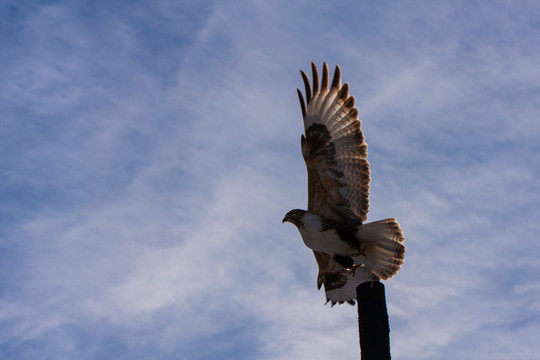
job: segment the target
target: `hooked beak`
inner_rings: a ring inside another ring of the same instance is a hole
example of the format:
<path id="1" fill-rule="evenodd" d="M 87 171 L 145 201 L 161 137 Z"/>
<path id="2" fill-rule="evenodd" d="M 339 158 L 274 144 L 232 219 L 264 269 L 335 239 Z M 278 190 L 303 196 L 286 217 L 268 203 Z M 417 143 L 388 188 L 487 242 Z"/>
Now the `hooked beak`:
<path id="1" fill-rule="evenodd" d="M 286 216 L 285 216 L 282 221 L 282 223 L 290 221 L 288 220 L 290 219 Z"/>

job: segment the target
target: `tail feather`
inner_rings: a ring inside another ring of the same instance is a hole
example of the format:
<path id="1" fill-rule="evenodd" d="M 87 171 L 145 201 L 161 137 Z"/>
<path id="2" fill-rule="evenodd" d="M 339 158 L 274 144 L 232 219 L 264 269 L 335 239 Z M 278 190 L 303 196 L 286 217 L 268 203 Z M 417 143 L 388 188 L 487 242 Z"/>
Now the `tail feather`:
<path id="1" fill-rule="evenodd" d="M 361 225 L 358 229 L 357 237 L 359 238 L 362 245 L 362 253 L 361 259 L 370 270 L 381 279 L 385 280 L 396 274 L 400 269 L 404 261 L 405 250 L 403 233 L 396 219 L 391 218 Z"/>

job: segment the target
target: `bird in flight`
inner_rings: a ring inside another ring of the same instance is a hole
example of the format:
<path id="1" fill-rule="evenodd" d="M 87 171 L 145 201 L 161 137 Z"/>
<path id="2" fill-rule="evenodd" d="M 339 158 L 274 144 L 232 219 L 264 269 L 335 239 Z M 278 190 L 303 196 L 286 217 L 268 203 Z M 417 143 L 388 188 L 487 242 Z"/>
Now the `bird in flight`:
<path id="1" fill-rule="evenodd" d="M 297 90 L 303 117 L 305 136 L 301 135 L 301 151 L 307 167 L 308 187 L 308 201 L 307 210 L 293 209 L 285 215 L 283 222 L 290 222 L 297 227 L 306 246 L 313 250 L 319 269 L 317 284 L 319 289 L 324 285 L 327 302 L 342 304 L 346 302 L 353 304 L 356 297 L 356 286 L 367 281 L 386 280 L 397 273 L 404 261 L 405 250 L 403 233 L 396 219 L 392 218 L 366 223 L 369 204 L 370 169 L 367 159 L 367 144 L 361 129 L 354 97 L 349 94 L 349 84 L 341 84 L 341 68 L 336 66 L 332 82 L 330 84 L 328 65 L 323 63 L 322 80 L 319 88 L 319 73 L 315 64 L 311 63 L 313 84 L 305 72 L 301 71 L 305 89 L 305 101 L 301 91 Z"/>

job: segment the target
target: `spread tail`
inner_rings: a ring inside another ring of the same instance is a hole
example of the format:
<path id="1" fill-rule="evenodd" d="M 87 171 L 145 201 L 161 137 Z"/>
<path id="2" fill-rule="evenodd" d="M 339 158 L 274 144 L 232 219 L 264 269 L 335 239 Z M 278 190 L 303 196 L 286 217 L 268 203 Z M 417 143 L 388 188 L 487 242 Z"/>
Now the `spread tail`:
<path id="1" fill-rule="evenodd" d="M 399 224 L 395 218 L 391 218 L 361 225 L 358 229 L 357 237 L 359 238 L 362 245 L 362 255 L 361 260 L 375 275 L 384 280 L 396 275 L 404 261 L 405 247 L 402 243 L 405 239 Z"/>

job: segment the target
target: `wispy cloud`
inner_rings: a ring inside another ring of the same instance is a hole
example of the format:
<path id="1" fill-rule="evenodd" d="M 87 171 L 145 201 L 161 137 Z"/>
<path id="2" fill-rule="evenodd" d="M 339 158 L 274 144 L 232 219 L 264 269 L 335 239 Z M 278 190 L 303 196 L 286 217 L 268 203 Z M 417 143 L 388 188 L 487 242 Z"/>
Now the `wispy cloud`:
<path id="1" fill-rule="evenodd" d="M 373 175 L 370 220 L 396 216 L 406 231 L 408 252 L 401 274 L 386 284 L 395 359 L 504 358 L 535 358 L 540 310 L 537 255 L 538 151 L 538 52 L 534 23 L 540 8 L 534 3 L 491 2 L 489 6 L 466 2 L 447 4 L 360 4 L 353 2 L 317 5 L 307 2 L 197 2 L 197 6 L 159 1 L 127 5 L 102 2 L 83 4 L 62 1 L 49 4 L 11 2 L 1 6 L 0 25 L 10 36 L 0 39 L 0 49 L 6 54 L 0 74 L 1 156 L 0 354 L 2 358 L 106 358 L 267 359 L 357 358 L 359 353 L 355 307 L 324 308 L 324 295 L 315 289 L 316 264 L 293 227 L 280 224 L 286 211 L 306 204 L 305 170 L 298 145 L 302 126 L 294 88 L 302 86 L 298 71 L 313 61 L 340 64 L 357 100 L 368 144 Z"/>

